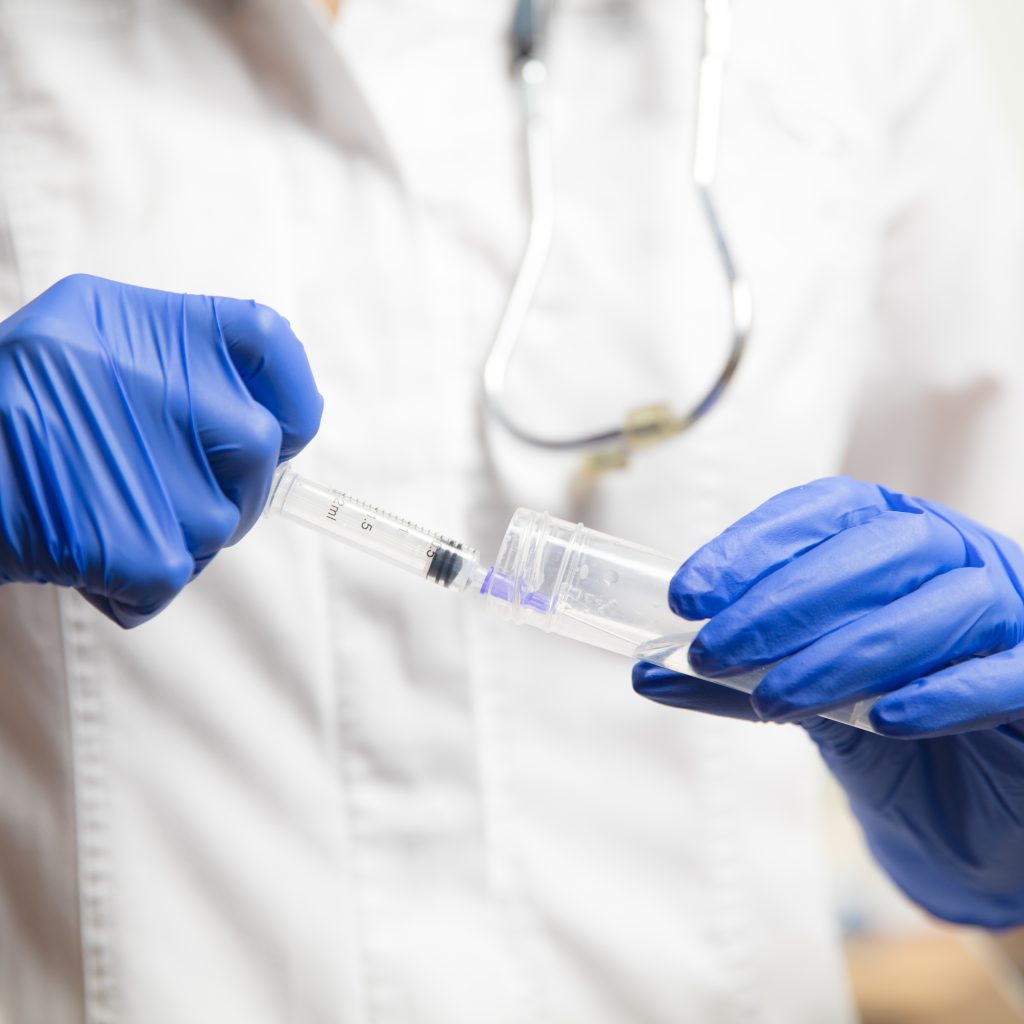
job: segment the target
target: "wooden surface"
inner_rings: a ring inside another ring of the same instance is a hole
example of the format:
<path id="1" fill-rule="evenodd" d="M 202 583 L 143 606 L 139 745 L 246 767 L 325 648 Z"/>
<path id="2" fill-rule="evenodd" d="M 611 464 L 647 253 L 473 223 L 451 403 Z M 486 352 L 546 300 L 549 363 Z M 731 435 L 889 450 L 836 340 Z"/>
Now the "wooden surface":
<path id="1" fill-rule="evenodd" d="M 904 938 L 882 938 L 850 940 L 846 947 L 848 968 L 856 1000 L 863 1024 L 1020 1024 L 1024 1019 L 1004 997 L 983 959 L 973 953 L 953 933 L 939 932 Z"/>

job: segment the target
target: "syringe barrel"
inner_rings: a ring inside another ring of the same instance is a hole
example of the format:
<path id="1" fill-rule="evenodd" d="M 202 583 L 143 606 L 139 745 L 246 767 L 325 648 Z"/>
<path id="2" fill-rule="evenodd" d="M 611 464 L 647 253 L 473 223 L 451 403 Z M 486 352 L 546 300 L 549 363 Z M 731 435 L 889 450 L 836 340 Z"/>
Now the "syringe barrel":
<path id="1" fill-rule="evenodd" d="M 477 551 L 329 487 L 304 479 L 286 464 L 277 470 L 265 510 L 303 523 L 391 564 L 452 590 L 464 590 L 471 580 L 480 581 L 479 556 Z"/>
<path id="2" fill-rule="evenodd" d="M 668 585 L 683 560 L 540 512 L 519 508 L 511 519 L 494 568 L 482 587 L 490 610 L 501 616 L 632 658 L 658 663 L 670 669 L 697 676 L 688 663 L 687 650 L 704 623 L 686 621 L 673 614 L 668 605 Z M 872 731 L 867 717 L 873 701 L 864 701 L 852 706 L 831 711 L 824 717 Z M 711 681 L 750 693 L 771 666 L 765 666 L 755 671 Z"/>

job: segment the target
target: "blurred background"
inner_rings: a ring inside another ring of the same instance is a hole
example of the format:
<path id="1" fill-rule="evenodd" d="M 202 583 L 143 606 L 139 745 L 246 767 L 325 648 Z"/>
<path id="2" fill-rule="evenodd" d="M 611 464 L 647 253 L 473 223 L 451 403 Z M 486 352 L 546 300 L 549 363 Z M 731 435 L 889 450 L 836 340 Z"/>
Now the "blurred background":
<path id="1" fill-rule="evenodd" d="M 1024 929 L 997 937 L 967 929 L 948 928 L 929 920 L 898 893 L 874 866 L 846 809 L 843 795 L 836 789 L 831 793 L 830 840 L 837 895 L 842 914 L 849 970 L 863 1024 L 1014 1024 L 1024 1021 Z M 975 32 L 1015 145 L 1024 183 L 1024 0 L 960 0 Z"/>
<path id="2" fill-rule="evenodd" d="M 1024 65 L 1020 58 L 1024 41 L 1024 4 L 1019 0 L 961 0 L 962 5 L 976 28 L 980 44 L 988 61 L 993 81 L 1002 102 L 1024 166 Z"/>

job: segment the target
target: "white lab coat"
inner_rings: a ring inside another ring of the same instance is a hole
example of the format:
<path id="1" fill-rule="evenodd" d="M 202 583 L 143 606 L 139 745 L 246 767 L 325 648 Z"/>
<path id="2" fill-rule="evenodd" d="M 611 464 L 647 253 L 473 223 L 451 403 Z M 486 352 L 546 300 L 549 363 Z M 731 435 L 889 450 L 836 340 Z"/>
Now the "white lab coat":
<path id="1" fill-rule="evenodd" d="M 525 503 L 682 555 L 778 489 L 855 465 L 859 473 L 943 499 L 1011 531 L 1022 509 L 1022 238 L 1010 173 L 959 24 L 936 0 L 738 0 L 724 114 L 719 202 L 757 303 L 757 331 L 734 387 L 700 428 L 639 458 L 579 506 L 569 496 L 574 462 L 525 449 L 480 421 L 479 370 L 524 238 L 519 120 L 506 69 L 507 0 L 346 0 L 336 25 L 303 0 L 5 0 L 0 5 L 0 310 L 5 316 L 63 274 L 80 270 L 165 289 L 254 297 L 283 311 L 305 343 L 327 404 L 320 436 L 298 463 L 302 471 L 494 552 L 512 508 Z M 819 766 L 804 733 L 674 713 L 632 695 L 627 661 L 486 618 L 474 604 L 380 566 L 284 521 L 263 521 L 152 624 L 124 634 L 72 593 L 32 586 L 0 587 L 0 1020 L 5 1024 L 181 1024 L 742 1022 L 827 1024 L 851 1019 L 819 830 Z M 700 6 L 697 0 L 565 0 L 550 39 L 559 230 L 548 273 L 509 381 L 509 405 L 544 431 L 604 426 L 632 404 L 699 396 L 727 350 L 724 290 L 688 177 Z"/>

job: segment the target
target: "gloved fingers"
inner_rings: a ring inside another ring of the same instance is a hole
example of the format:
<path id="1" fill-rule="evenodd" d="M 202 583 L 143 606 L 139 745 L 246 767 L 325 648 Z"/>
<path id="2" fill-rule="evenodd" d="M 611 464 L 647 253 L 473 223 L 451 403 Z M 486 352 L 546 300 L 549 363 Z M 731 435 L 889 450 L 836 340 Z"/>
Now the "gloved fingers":
<path id="1" fill-rule="evenodd" d="M 216 479 L 209 457 L 197 446 L 193 431 L 203 429 L 189 418 L 186 429 L 167 430 L 167 406 L 162 402 L 164 386 L 144 392 L 145 402 L 127 393 L 122 376 L 98 374 L 99 383 L 86 378 L 76 382 L 77 390 L 54 400 L 66 409 L 74 406 L 90 409 L 87 424 L 67 425 L 56 450 L 68 451 L 67 438 L 76 433 L 78 442 L 94 453 L 104 453 L 90 468 L 90 505 L 106 508 L 105 520 L 96 527 L 110 529 L 133 518 L 152 524 L 144 528 L 176 537 L 179 527 L 188 551 L 201 568 L 235 534 L 240 514 L 221 480 Z M 228 420 L 239 420 L 227 411 L 242 405 L 242 413 L 270 421 L 269 427 L 278 438 L 280 433 L 273 418 L 240 388 L 225 389 L 219 376 L 211 385 L 216 387 L 218 414 Z M 56 451 L 37 455 L 37 464 L 47 461 L 53 469 Z M 271 464 L 256 485 L 267 487 L 274 468 Z M 188 416 L 188 411 L 176 410 L 172 415 Z M 67 457 L 77 459 L 72 448 Z M 67 478 L 75 476 L 69 466 Z M 273 462 L 276 447 L 268 457 Z M 217 419 L 200 415 L 197 419 Z M 102 487 L 102 500 L 96 491 Z"/>
<path id="2" fill-rule="evenodd" d="M 109 458 L 94 466 L 88 501 L 77 509 L 77 523 L 68 523 L 65 536 L 74 537 L 78 578 L 72 585 L 122 627 L 131 628 L 159 613 L 184 587 L 196 572 L 196 564 L 182 529 L 179 512 L 158 468 L 146 452 L 133 451 L 128 440 L 124 439 L 125 449 L 112 451 Z M 100 426 L 103 437 L 110 432 Z"/>
<path id="3" fill-rule="evenodd" d="M 161 553 L 166 546 L 181 543 L 194 563 L 194 574 L 199 571 L 229 542 L 239 523 L 239 512 L 234 503 L 223 494 L 219 486 L 182 459 L 180 464 L 167 463 L 143 473 L 141 460 L 136 461 L 134 470 L 128 470 L 129 461 L 122 462 L 124 489 L 102 472 L 93 477 L 94 490 L 88 499 L 96 509 L 103 509 L 102 518 L 97 517 L 95 532 L 98 548 L 90 557 L 99 567 L 125 544 L 139 546 L 139 537 L 132 534 L 164 538 L 157 544 Z M 69 522 L 62 531 L 67 536 L 75 531 Z M 85 575 L 84 567 L 78 573 Z"/>
<path id="4" fill-rule="evenodd" d="M 281 428 L 279 460 L 284 461 L 293 457 L 306 446 L 318 431 L 323 405 L 304 348 L 285 319 L 268 307 L 253 302 L 227 298 L 217 298 L 213 300 L 217 319 L 229 354 L 240 376 L 254 399 L 274 416 Z"/>
<path id="5" fill-rule="evenodd" d="M 967 553 L 961 533 L 943 519 L 929 514 L 889 511 L 835 535 L 759 581 L 704 626 L 689 650 L 691 666 L 703 675 L 726 675 L 738 668 L 770 664 L 807 646 L 822 636 L 917 589 L 922 583 L 948 570 L 966 564 Z"/>
<path id="6" fill-rule="evenodd" d="M 230 405 L 220 417 L 210 419 L 199 428 L 199 436 L 207 462 L 223 494 L 237 510 L 236 521 L 223 542 L 227 544 L 235 543 L 251 528 L 262 513 L 279 458 L 282 444 L 282 433 L 277 419 L 261 405 L 248 397 L 233 396 Z"/>
<path id="7" fill-rule="evenodd" d="M 669 599 L 672 610 L 681 617 L 694 620 L 712 617 L 728 606 L 759 580 L 842 531 L 871 519 L 890 508 L 889 495 L 878 486 L 842 477 L 819 480 L 781 493 L 739 520 L 689 558 L 678 571 L 670 584 Z"/>
<path id="8" fill-rule="evenodd" d="M 8 482 L 0 518 L 0 578 L 49 582 L 74 587 L 121 625 L 132 626 L 158 612 L 226 542 L 240 535 L 260 514 L 278 459 L 293 453 L 315 433 L 322 404 L 301 346 L 282 319 L 256 304 L 141 289 L 85 276 L 65 279 L 0 327 L 0 355 L 11 372 L 0 374 L 0 463 Z"/>
<path id="9" fill-rule="evenodd" d="M 632 679 L 635 692 L 657 703 L 719 716 L 752 721 L 760 721 L 752 707 L 749 695 L 716 683 L 711 683 L 692 677 L 675 673 L 660 666 L 645 662 L 634 665 Z"/>
<path id="10" fill-rule="evenodd" d="M 877 738 L 867 731 L 817 716 L 813 716 L 804 720 L 800 723 L 823 753 L 827 751 L 830 756 L 849 757 L 860 751 L 867 745 L 871 750 L 871 759 L 876 762 L 879 753 Z"/>
<path id="11" fill-rule="evenodd" d="M 193 494 L 192 498 L 178 507 L 179 522 L 185 543 L 196 564 L 196 573 L 206 566 L 221 549 L 232 541 L 240 525 L 240 512 L 234 500 L 223 494 L 219 488 L 206 488 L 201 494 Z"/>
<path id="12" fill-rule="evenodd" d="M 752 694 L 753 707 L 763 718 L 775 721 L 795 720 L 897 689 L 914 680 L 972 655 L 1002 650 L 1021 641 L 1021 606 L 995 585 L 986 568 L 968 567 L 952 571 L 929 581 L 910 594 L 828 634 L 770 669 Z"/>
<path id="13" fill-rule="evenodd" d="M 990 729 L 1024 720 L 1024 646 L 1019 646 L 983 657 L 973 658 L 918 679 L 883 697 L 875 704 L 871 714 L 872 725 L 881 735 L 903 739 L 923 739 L 982 729 Z"/>
<path id="14" fill-rule="evenodd" d="M 94 573 L 79 589 L 92 604 L 124 628 L 132 628 L 148 620 L 164 609 L 195 575 L 196 565 L 179 529 L 151 532 L 135 531 L 117 539 L 116 544 L 100 562 L 102 570 L 98 578 Z"/>
<path id="15" fill-rule="evenodd" d="M 914 746 L 820 717 L 812 717 L 800 723 L 816 745 L 826 765 L 846 791 L 851 802 L 876 808 L 884 806 L 892 799 L 895 787 L 903 779 L 916 754 Z"/>

